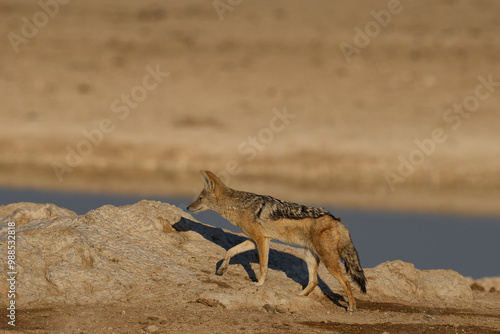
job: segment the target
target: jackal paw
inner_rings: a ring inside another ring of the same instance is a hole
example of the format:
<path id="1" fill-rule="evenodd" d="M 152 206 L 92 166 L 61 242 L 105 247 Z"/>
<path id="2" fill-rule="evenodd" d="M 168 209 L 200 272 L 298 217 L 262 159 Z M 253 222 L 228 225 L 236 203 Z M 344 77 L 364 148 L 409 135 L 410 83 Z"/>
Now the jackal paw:
<path id="1" fill-rule="evenodd" d="M 228 267 L 228 265 L 223 263 L 216 272 L 218 275 L 222 275 L 227 271 Z"/>
<path id="2" fill-rule="evenodd" d="M 298 295 L 299 296 L 308 296 L 309 294 L 310 293 L 306 290 L 301 291 Z"/>
<path id="3" fill-rule="evenodd" d="M 251 284 L 255 286 L 262 286 L 264 283 L 264 281 L 258 281 L 256 282 L 252 282 Z"/>

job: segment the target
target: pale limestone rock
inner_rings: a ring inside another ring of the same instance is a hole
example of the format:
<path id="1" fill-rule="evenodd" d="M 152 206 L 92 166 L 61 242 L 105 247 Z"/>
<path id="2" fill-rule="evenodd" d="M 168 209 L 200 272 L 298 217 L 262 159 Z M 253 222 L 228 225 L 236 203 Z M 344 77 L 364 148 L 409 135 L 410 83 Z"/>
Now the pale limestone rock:
<path id="1" fill-rule="evenodd" d="M 466 278 L 452 270 L 419 270 L 415 268 L 413 264 L 404 262 L 398 261 L 385 262 L 371 269 L 366 269 L 366 275 L 368 282 L 367 290 L 370 296 L 381 296 L 388 297 L 404 301 L 445 300 L 450 299 L 473 300 L 472 292 Z"/>
<path id="2" fill-rule="evenodd" d="M 250 284 L 259 273 L 257 251 L 246 252 L 233 258 L 228 271 L 223 277 L 215 275 L 216 267 L 221 261 L 227 249 L 245 240 L 242 236 L 203 224 L 175 206 L 155 201 L 142 201 L 133 205 L 118 207 L 106 205 L 79 216 L 73 212 L 50 204 L 19 203 L 0 207 L 0 246 L 5 247 L 7 236 L 7 222 L 16 222 L 17 302 L 20 307 L 63 303 L 76 304 L 131 302 L 152 299 L 175 299 L 180 303 L 200 301 L 207 301 L 206 305 L 230 308 L 253 307 L 286 312 L 294 312 L 304 308 L 337 307 L 323 293 L 344 295 L 344 291 L 322 265 L 319 271 L 321 283 L 308 297 L 299 297 L 298 293 L 307 282 L 308 276 L 302 250 L 274 243 L 271 247 L 268 276 L 265 284 L 258 287 Z M 403 301 L 458 299 L 471 300 L 472 294 L 467 280 L 452 270 L 419 270 L 409 263 L 394 261 L 384 263 L 372 269 L 366 269 L 369 299 L 386 298 Z M 0 280 L 0 302 L 5 305 L 8 287 L 6 280 Z M 363 296 L 352 283 L 357 298 Z"/>
<path id="3" fill-rule="evenodd" d="M 500 292 L 500 277 L 486 277 L 473 281 L 470 283 L 471 285 L 475 283 L 480 286 L 484 288 L 486 292 Z"/>

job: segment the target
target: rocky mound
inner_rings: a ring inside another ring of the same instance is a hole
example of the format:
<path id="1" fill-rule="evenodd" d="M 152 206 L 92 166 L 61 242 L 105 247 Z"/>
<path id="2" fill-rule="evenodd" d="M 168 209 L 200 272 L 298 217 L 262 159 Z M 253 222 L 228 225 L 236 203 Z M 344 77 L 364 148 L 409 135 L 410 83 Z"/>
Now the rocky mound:
<path id="1" fill-rule="evenodd" d="M 63 303 L 78 305 L 98 303 L 137 302 L 154 298 L 158 300 L 174 298 L 187 302 L 194 301 L 215 307 L 235 308 L 244 307 L 264 307 L 278 311 L 292 311 L 298 307 L 315 307 L 332 301 L 339 305 L 345 305 L 340 286 L 322 265 L 320 269 L 320 285 L 308 298 L 297 295 L 307 283 L 307 268 L 302 258 L 302 250 L 274 243 L 271 248 L 268 278 L 263 287 L 250 285 L 258 273 L 258 260 L 256 251 L 240 254 L 233 259 L 227 274 L 220 276 L 215 275 L 216 266 L 220 264 L 226 250 L 244 240 L 242 236 L 203 224 L 175 206 L 155 201 L 142 201 L 133 205 L 118 207 L 107 205 L 80 216 L 71 211 L 48 204 L 18 203 L 0 207 L 0 242 L 7 245 L 8 221 L 16 225 L 17 305 L 23 308 Z M 450 270 L 417 270 L 412 264 L 395 261 L 383 263 L 372 269 L 366 269 L 368 284 L 368 295 L 364 296 L 354 287 L 356 298 L 378 298 L 408 301 L 472 299 L 472 293 L 468 281 L 457 273 Z M 4 306 L 9 286 L 7 280 L 0 280 L 0 293 Z M 5 260 L 2 264 L 4 272 L 9 271 Z"/>

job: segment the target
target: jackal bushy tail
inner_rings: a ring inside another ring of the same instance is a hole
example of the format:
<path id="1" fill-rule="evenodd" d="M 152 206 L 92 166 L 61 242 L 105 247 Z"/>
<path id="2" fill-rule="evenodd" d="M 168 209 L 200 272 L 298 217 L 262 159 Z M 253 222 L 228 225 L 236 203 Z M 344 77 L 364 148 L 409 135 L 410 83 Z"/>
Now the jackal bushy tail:
<path id="1" fill-rule="evenodd" d="M 355 248 L 349 235 L 349 232 L 347 230 L 343 231 L 342 230 L 339 250 L 341 258 L 343 259 L 346 271 L 356 283 L 360 288 L 363 293 L 366 293 L 366 280 L 363 269 L 361 267 L 358 254 Z"/>

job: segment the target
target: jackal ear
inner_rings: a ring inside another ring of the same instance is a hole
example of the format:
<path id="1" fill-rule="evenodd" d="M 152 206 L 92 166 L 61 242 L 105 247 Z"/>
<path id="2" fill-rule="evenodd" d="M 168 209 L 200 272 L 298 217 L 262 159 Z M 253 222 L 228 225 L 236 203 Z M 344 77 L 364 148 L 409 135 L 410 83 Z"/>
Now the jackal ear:
<path id="1" fill-rule="evenodd" d="M 213 173 L 212 173 L 209 171 L 205 171 L 201 170 L 200 173 L 201 176 L 204 183 L 204 188 L 208 190 L 214 190 L 215 188 L 215 180 L 212 178 Z M 210 175 L 211 173 L 212 175 Z"/>

